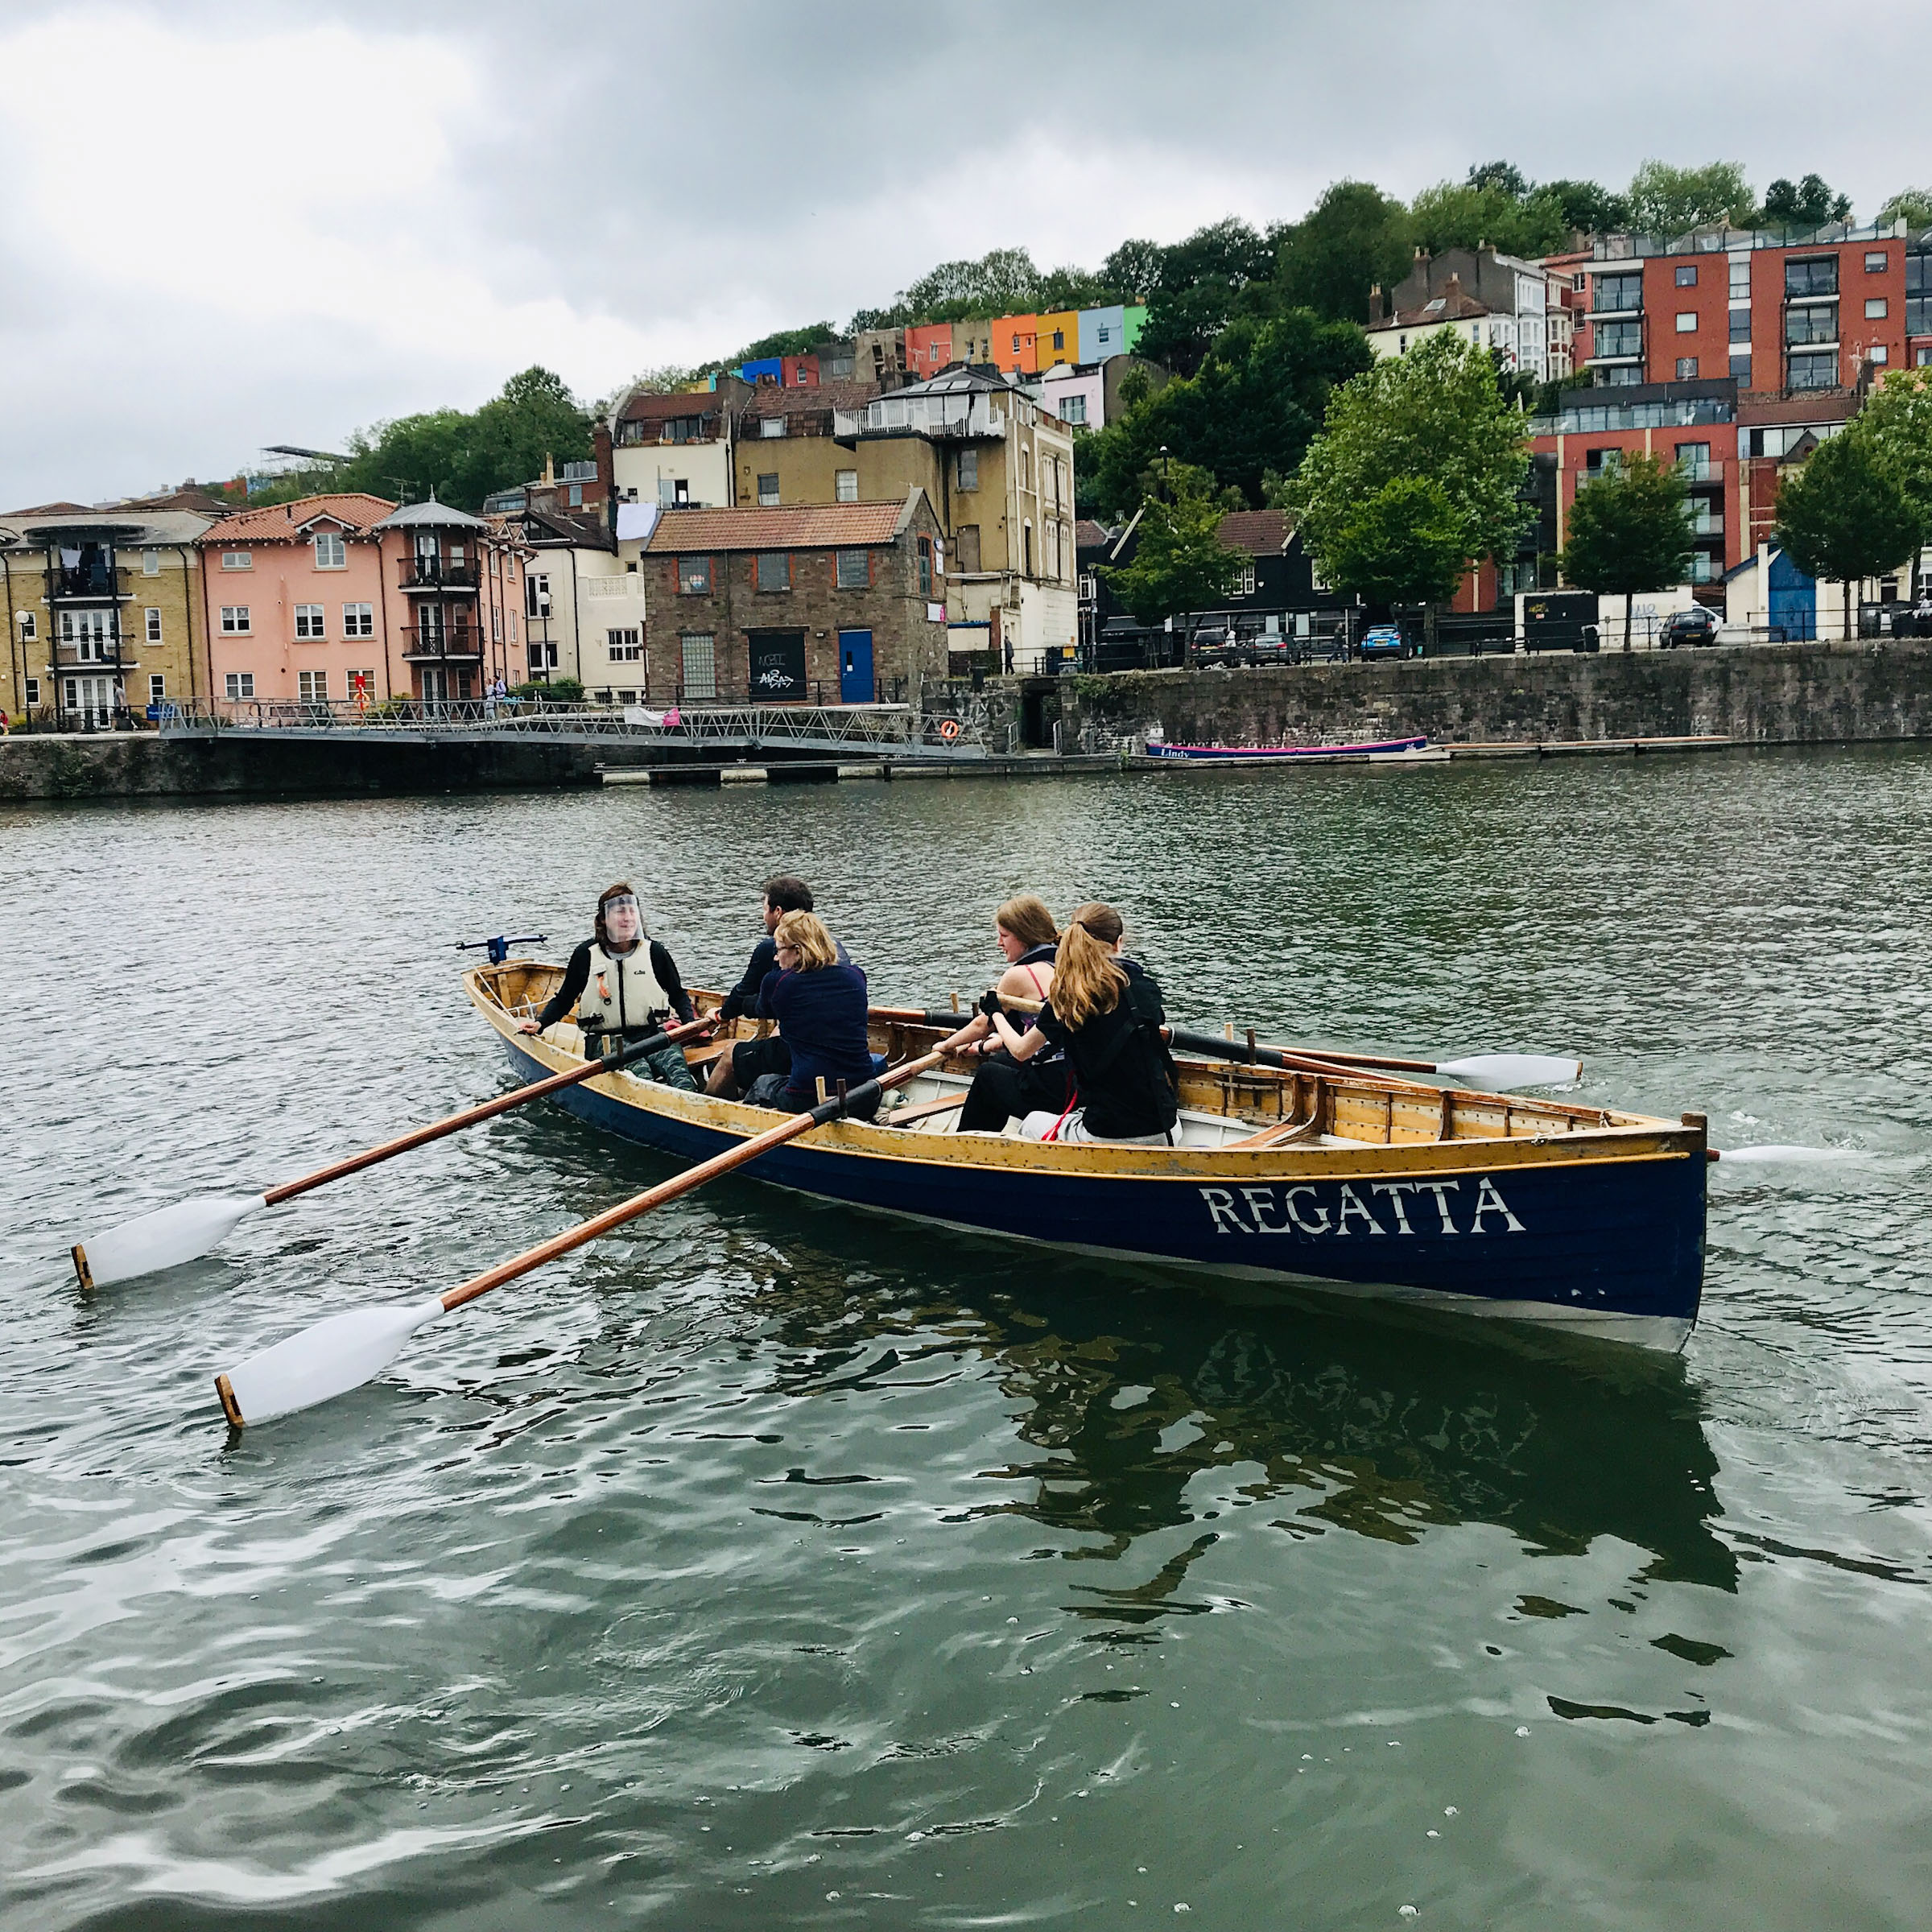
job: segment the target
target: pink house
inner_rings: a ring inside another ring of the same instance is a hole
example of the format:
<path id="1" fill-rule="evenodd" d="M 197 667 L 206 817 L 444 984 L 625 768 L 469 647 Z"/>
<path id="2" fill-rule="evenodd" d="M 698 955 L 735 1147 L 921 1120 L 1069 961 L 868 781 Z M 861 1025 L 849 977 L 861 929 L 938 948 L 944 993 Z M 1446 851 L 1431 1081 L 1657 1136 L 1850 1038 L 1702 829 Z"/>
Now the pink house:
<path id="1" fill-rule="evenodd" d="M 337 493 L 236 514 L 214 525 L 201 536 L 210 687 L 215 697 L 239 703 L 366 707 L 400 699 L 440 704 L 482 697 L 498 676 L 514 685 L 526 676 L 520 623 L 524 595 L 520 547 L 478 518 L 436 502 L 403 506 L 365 493 Z"/>

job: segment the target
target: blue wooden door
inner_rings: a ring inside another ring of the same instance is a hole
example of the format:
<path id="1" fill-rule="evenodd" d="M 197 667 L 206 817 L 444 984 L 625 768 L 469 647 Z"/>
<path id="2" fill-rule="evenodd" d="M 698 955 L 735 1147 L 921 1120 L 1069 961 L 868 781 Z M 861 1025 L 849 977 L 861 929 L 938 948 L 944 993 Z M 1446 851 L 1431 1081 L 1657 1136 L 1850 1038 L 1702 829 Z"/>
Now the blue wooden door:
<path id="1" fill-rule="evenodd" d="M 1767 617 L 1774 634 L 1781 630 L 1785 641 L 1813 641 L 1816 633 L 1816 588 L 1814 580 L 1802 572 L 1781 549 L 1773 552 L 1770 560 Z"/>
<path id="2" fill-rule="evenodd" d="M 839 632 L 840 679 L 840 702 L 847 704 L 869 703 L 874 698 L 873 634 L 869 630 L 845 630 Z"/>

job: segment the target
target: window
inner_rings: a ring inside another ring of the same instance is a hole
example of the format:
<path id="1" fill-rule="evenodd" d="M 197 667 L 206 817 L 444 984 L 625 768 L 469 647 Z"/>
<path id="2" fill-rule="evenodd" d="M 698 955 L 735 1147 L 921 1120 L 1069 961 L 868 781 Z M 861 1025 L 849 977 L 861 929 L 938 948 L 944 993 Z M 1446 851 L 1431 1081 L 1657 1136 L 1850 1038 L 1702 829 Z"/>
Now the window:
<path id="1" fill-rule="evenodd" d="M 229 672 L 225 676 L 225 695 L 230 700 L 251 700 L 254 694 L 254 679 L 252 673 Z"/>
<path id="2" fill-rule="evenodd" d="M 659 502 L 662 508 L 688 506 L 691 501 L 689 479 L 679 477 L 676 478 L 659 477 L 658 484 Z"/>
<path id="3" fill-rule="evenodd" d="M 680 638 L 682 696 L 686 700 L 716 698 L 716 693 L 714 635 L 708 634 L 685 634 Z"/>
<path id="4" fill-rule="evenodd" d="M 1031 577 L 1034 574 L 1033 543 L 1033 528 L 1030 521 L 1024 523 L 1022 528 L 1022 572 L 1026 576 Z"/>
<path id="5" fill-rule="evenodd" d="M 1017 332 L 1012 334 L 1011 343 L 1012 352 L 1017 355 L 1020 348 L 1020 336 Z"/>
<path id="6" fill-rule="evenodd" d="M 250 606 L 222 606 L 221 612 L 221 629 L 223 635 L 245 635 L 251 633 Z"/>
<path id="7" fill-rule="evenodd" d="M 359 705 L 365 704 L 374 697 L 375 691 L 375 674 L 373 668 L 350 669 L 345 674 L 345 686 L 349 698 Z"/>
<path id="8" fill-rule="evenodd" d="M 548 618 L 551 613 L 548 576 L 543 572 L 532 572 L 526 575 L 526 614 L 534 618 Z"/>
<path id="9" fill-rule="evenodd" d="M 1110 325 L 1101 324 L 1097 327 L 1096 333 L 1098 344 L 1105 345 L 1110 343 L 1111 338 Z"/>
<path id="10" fill-rule="evenodd" d="M 500 643 L 504 640 L 502 613 L 500 608 L 493 606 L 490 612 L 491 635 L 493 642 Z"/>
<path id="11" fill-rule="evenodd" d="M 564 464 L 560 473 L 563 481 L 579 482 L 593 481 L 597 474 L 596 462 L 589 460 L 572 460 Z"/>
<path id="12" fill-rule="evenodd" d="M 1889 313 L 1889 305 L 1886 297 L 1868 298 L 1864 302 L 1864 311 L 1865 318 L 1868 320 L 1885 319 Z"/>
<path id="13" fill-rule="evenodd" d="M 298 698 L 302 704 L 309 705 L 324 704 L 328 702 L 327 670 L 303 670 L 298 671 Z"/>
<path id="14" fill-rule="evenodd" d="M 519 642 L 518 629 L 518 613 L 514 605 L 509 610 L 508 619 L 509 640 L 513 646 Z"/>
<path id="15" fill-rule="evenodd" d="M 1873 344 L 1869 346 L 1867 353 L 1869 362 L 1874 365 L 1882 365 L 1889 362 L 1889 350 L 1887 345 L 1881 344 Z"/>
<path id="16" fill-rule="evenodd" d="M 1699 324 L 1699 316 L 1695 312 L 1677 312 L 1675 317 L 1675 332 L 1679 334 L 1696 332 Z"/>
<path id="17" fill-rule="evenodd" d="M 1693 357 L 1684 357 L 1675 359 L 1675 379 L 1682 381 L 1695 379 L 1699 374 L 1699 358 Z"/>
<path id="18" fill-rule="evenodd" d="M 1729 312 L 1729 339 L 1733 342 L 1748 342 L 1751 336 L 1751 315 L 1748 308 L 1732 308 Z"/>
<path id="19" fill-rule="evenodd" d="M 692 557 L 681 556 L 679 560 L 679 588 L 681 594 L 708 595 L 712 588 L 712 560 L 708 556 Z"/>
<path id="20" fill-rule="evenodd" d="M 934 582 L 934 560 L 932 543 L 929 537 L 921 536 L 918 540 L 918 573 L 919 592 L 923 597 L 930 598 L 932 595 Z"/>
<path id="21" fill-rule="evenodd" d="M 1885 250 L 1866 252 L 1864 258 L 1864 270 L 1868 274 L 1885 272 L 1889 264 L 1889 254 Z"/>
<path id="22" fill-rule="evenodd" d="M 1594 280 L 1593 312 L 1600 314 L 1627 312 L 1642 308 L 1642 278 L 1640 273 L 1596 276 Z"/>
<path id="23" fill-rule="evenodd" d="M 1921 367 L 1932 366 L 1932 348 L 1922 345 L 1916 349 L 1914 353 L 1914 365 Z"/>
<path id="24" fill-rule="evenodd" d="M 1729 358 L 1729 375 L 1742 382 L 1748 382 L 1751 371 L 1751 358 L 1748 353 L 1732 353 Z"/>
<path id="25" fill-rule="evenodd" d="M 787 423 L 783 417 L 766 417 L 761 420 L 759 432 L 761 438 L 782 438 L 787 434 Z"/>
<path id="26" fill-rule="evenodd" d="M 980 529 L 976 523 L 957 526 L 955 540 L 957 551 L 956 570 L 966 573 L 978 573 L 980 570 Z"/>
<path id="27" fill-rule="evenodd" d="M 963 490 L 973 490 L 977 489 L 977 460 L 979 452 L 976 448 L 962 448 L 958 453 L 956 466 L 957 471 L 956 481 L 958 488 Z"/>
<path id="28" fill-rule="evenodd" d="M 1026 446 L 1022 445 L 1020 451 L 1020 486 L 1022 491 L 1030 491 L 1032 486 L 1031 463 L 1031 452 Z"/>
<path id="29" fill-rule="evenodd" d="M 1789 386 L 1793 390 L 1814 390 L 1838 386 L 1838 359 L 1835 352 L 1815 353 L 1794 353 L 1790 358 Z"/>
<path id="30" fill-rule="evenodd" d="M 149 675 L 149 702 L 157 704 L 164 700 L 166 695 L 164 675 L 155 673 Z"/>
<path id="31" fill-rule="evenodd" d="M 778 507 L 780 501 L 779 481 L 777 473 L 762 473 L 758 476 L 757 494 L 758 505 L 762 507 Z"/>
<path id="32" fill-rule="evenodd" d="M 222 553 L 221 567 L 223 570 L 246 570 L 252 568 L 252 553 L 247 551 L 226 551 Z"/>
<path id="33" fill-rule="evenodd" d="M 1788 308 L 1785 312 L 1785 338 L 1787 344 L 1798 345 L 1835 342 L 1839 338 L 1839 308 L 1834 301 Z"/>
<path id="34" fill-rule="evenodd" d="M 149 608 L 145 610 L 145 640 L 147 643 L 158 645 L 163 643 L 162 613 L 159 609 Z"/>
<path id="35" fill-rule="evenodd" d="M 572 483 L 568 486 L 568 506 L 573 508 L 581 507 L 583 502 L 583 486 L 580 484 Z"/>
<path id="36" fill-rule="evenodd" d="M 318 532 L 314 538 L 315 568 L 320 570 L 335 570 L 346 568 L 345 542 L 340 533 Z"/>
<path id="37" fill-rule="evenodd" d="M 1062 350 L 1065 348 L 1064 331 L 1056 329 L 1053 333 L 1051 347 L 1055 350 Z"/>
<path id="38" fill-rule="evenodd" d="M 373 637 L 374 630 L 373 605 L 365 603 L 345 603 L 342 607 L 344 624 L 343 634 L 348 638 Z"/>
<path id="39" fill-rule="evenodd" d="M 860 550 L 839 550 L 836 555 L 836 581 L 837 588 L 842 589 L 862 589 L 869 587 L 871 580 L 869 551 Z"/>
<path id="40" fill-rule="evenodd" d="M 1642 354 L 1641 324 L 1635 321 L 1598 323 L 1595 331 L 1595 358 L 1606 360 L 1639 358 Z"/>
<path id="41" fill-rule="evenodd" d="M 28 708 L 37 707 L 40 702 L 40 689 L 39 679 L 29 678 L 25 680 L 25 703 Z"/>
<path id="42" fill-rule="evenodd" d="M 1257 592 L 1257 570 L 1253 559 L 1249 559 L 1238 567 L 1232 589 L 1232 595 L 1245 597 L 1253 597 Z"/>
<path id="43" fill-rule="evenodd" d="M 1060 419 L 1070 424 L 1084 425 L 1088 419 L 1087 411 L 1088 398 L 1084 394 L 1062 397 L 1058 406 Z"/>
<path id="44" fill-rule="evenodd" d="M 38 638 L 37 613 L 26 612 L 20 614 L 20 627 L 23 641 L 28 642 L 36 642 Z"/>
<path id="45" fill-rule="evenodd" d="M 160 571 L 160 553 L 158 548 L 147 548 L 142 551 L 142 574 L 151 576 L 159 576 Z"/>
<path id="46" fill-rule="evenodd" d="M 1707 477 L 1711 466 L 1711 446 L 1708 442 L 1678 443 L 1674 448 L 1678 464 L 1687 477 L 1695 480 Z"/>
<path id="47" fill-rule="evenodd" d="M 613 663 L 634 663 L 642 661 L 644 654 L 638 627 L 621 627 L 609 629 L 607 633 L 607 650 L 609 660 Z"/>
<path id="48" fill-rule="evenodd" d="M 324 606 L 320 604 L 299 604 L 295 606 L 295 635 L 298 641 L 320 641 L 325 638 Z"/>
<path id="49" fill-rule="evenodd" d="M 1787 299 L 1804 299 L 1835 295 L 1838 291 L 1838 258 L 1835 256 L 1798 260 L 1785 260 L 1785 292 Z"/>
<path id="50" fill-rule="evenodd" d="M 1695 264 L 1678 265 L 1674 270 L 1674 285 L 1678 287 L 1695 287 L 1698 281 L 1698 269 Z"/>
<path id="51" fill-rule="evenodd" d="M 835 494 L 836 501 L 842 503 L 855 502 L 859 500 L 857 471 L 848 469 L 837 470 L 835 474 Z"/>
<path id="52" fill-rule="evenodd" d="M 788 592 L 791 588 L 791 562 L 789 552 L 766 552 L 758 554 L 756 559 L 755 581 L 757 590 L 761 592 Z"/>

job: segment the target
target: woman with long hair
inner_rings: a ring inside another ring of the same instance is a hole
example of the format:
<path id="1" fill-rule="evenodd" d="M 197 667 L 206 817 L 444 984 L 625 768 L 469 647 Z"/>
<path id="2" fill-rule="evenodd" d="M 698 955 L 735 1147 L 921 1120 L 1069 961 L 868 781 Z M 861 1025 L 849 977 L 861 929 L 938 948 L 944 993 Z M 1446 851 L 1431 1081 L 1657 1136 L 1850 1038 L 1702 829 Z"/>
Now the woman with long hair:
<path id="1" fill-rule="evenodd" d="M 758 1017 L 776 1021 L 790 1056 L 789 1071 L 766 1073 L 753 1081 L 745 1097 L 751 1104 L 801 1111 L 817 1103 L 817 1081 L 823 1078 L 829 1092 L 841 1080 L 852 1088 L 872 1080 L 874 1070 L 868 1038 L 869 1006 L 866 975 L 844 957 L 823 923 L 811 911 L 786 911 L 773 931 L 776 961 L 758 991 Z M 861 1111 L 856 1117 L 869 1117 L 877 1104 L 876 1095 L 871 1109 Z"/>
<path id="2" fill-rule="evenodd" d="M 1073 1073 L 1074 1100 L 1059 1117 L 1039 1110 L 1027 1115 L 1021 1129 L 1029 1138 L 1137 1144 L 1172 1144 L 1178 1114 L 1178 1077 L 1161 1031 L 1166 1018 L 1158 986 L 1141 968 L 1118 954 L 1124 925 L 1113 908 L 1092 902 L 1075 909 L 1058 944 L 1051 997 L 1026 1034 L 1017 1033 L 1002 1011 L 989 1014 L 993 1029 L 1012 1059 L 1022 1064 L 1051 1046 L 1063 1049 Z"/>
<path id="3" fill-rule="evenodd" d="M 941 1044 L 941 1051 L 980 1053 L 983 1059 L 961 1110 L 958 1130 L 1000 1132 L 1009 1119 L 1043 1109 L 1063 1111 L 1068 1098 L 1067 1067 L 1063 1052 L 1055 1048 L 1033 1056 L 1024 1066 L 1013 1059 L 992 1028 L 991 1011 L 1006 1000 L 1027 1001 L 1018 1022 L 1022 1031 L 1031 1026 L 1031 1010 L 1048 997 L 1059 935 L 1048 907 L 1038 895 L 1023 893 L 1005 901 L 995 912 L 995 939 L 1007 967 L 965 1026 Z"/>
<path id="4" fill-rule="evenodd" d="M 659 1030 L 674 1016 L 688 1022 L 695 1015 L 675 961 L 662 943 L 649 937 L 632 885 L 622 880 L 606 888 L 597 901 L 592 937 L 572 953 L 562 984 L 537 1017 L 518 1023 L 526 1034 L 540 1033 L 575 1008 L 586 1058 L 596 1057 Z M 679 1046 L 668 1043 L 632 1065 L 631 1071 L 675 1087 L 696 1092 L 698 1084 Z"/>

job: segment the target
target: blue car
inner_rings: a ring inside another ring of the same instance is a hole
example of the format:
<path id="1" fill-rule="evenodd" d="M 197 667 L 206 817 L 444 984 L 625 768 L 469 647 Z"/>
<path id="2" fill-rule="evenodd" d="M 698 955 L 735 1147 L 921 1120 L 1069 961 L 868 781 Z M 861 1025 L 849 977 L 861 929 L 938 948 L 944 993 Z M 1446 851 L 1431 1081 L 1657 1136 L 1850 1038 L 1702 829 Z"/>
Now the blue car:
<path id="1" fill-rule="evenodd" d="M 1391 625 L 1372 626 L 1364 634 L 1360 644 L 1358 655 L 1364 660 L 1377 658 L 1401 658 L 1419 654 L 1419 650 L 1414 649 L 1405 642 L 1398 628 Z"/>

